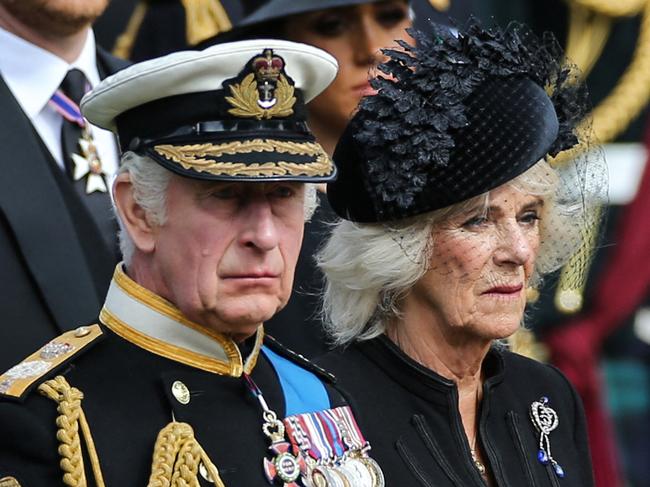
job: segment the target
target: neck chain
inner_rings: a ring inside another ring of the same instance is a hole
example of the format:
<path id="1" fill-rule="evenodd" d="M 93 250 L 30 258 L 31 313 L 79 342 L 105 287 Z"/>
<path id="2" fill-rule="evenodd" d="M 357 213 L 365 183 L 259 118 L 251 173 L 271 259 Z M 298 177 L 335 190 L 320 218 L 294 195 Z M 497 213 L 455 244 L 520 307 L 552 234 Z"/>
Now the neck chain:
<path id="1" fill-rule="evenodd" d="M 486 468 L 485 466 L 478 457 L 476 453 L 476 443 L 478 434 L 477 432 L 477 436 L 475 436 L 472 447 L 470 448 L 470 452 L 472 460 L 476 468 L 481 476 L 484 477 L 486 476 Z"/>
<path id="2" fill-rule="evenodd" d="M 470 447 L 470 454 L 475 467 L 483 478 L 486 478 L 487 474 L 486 468 L 484 463 L 478 458 L 476 451 L 476 446 L 479 433 L 479 428 L 477 423 L 476 428 L 476 432 L 473 439 L 472 444 Z M 478 417 L 479 411 L 479 390 L 477 387 L 476 392 L 476 413 Z"/>

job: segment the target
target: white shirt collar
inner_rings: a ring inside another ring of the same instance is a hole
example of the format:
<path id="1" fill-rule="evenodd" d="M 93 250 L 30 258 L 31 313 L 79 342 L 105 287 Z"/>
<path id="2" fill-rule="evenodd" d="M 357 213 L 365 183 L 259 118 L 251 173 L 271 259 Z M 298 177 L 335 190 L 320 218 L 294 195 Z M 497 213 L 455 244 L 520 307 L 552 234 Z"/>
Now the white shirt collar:
<path id="1" fill-rule="evenodd" d="M 21 38 L 5 30 L 0 28 L 0 44 L 2 51 L 0 58 L 0 73 L 20 105 L 29 118 L 33 119 L 41 112 L 60 85 L 68 70 L 72 68 L 77 68 L 84 72 L 91 86 L 96 85 L 99 81 L 99 75 L 96 62 L 96 46 L 93 32 L 89 29 L 85 43 L 78 58 L 71 64 L 48 51 L 36 46 Z"/>

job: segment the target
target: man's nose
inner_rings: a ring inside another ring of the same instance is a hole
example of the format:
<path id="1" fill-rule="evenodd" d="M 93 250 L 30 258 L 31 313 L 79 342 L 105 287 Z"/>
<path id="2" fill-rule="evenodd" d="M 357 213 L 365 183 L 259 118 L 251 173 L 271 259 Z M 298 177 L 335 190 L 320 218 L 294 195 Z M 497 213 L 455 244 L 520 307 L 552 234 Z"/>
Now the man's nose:
<path id="1" fill-rule="evenodd" d="M 265 251 L 271 250 L 278 246 L 279 238 L 278 230 L 270 202 L 263 198 L 250 203 L 248 211 L 243 216 L 243 228 L 241 234 L 241 241 L 245 246 L 259 249 Z"/>

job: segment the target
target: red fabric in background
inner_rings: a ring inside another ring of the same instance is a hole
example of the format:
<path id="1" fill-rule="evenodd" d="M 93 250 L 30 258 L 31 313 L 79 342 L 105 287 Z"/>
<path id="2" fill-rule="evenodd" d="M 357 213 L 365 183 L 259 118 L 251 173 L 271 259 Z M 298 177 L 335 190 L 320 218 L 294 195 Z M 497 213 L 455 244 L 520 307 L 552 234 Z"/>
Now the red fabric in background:
<path id="1" fill-rule="evenodd" d="M 625 210 L 616 230 L 616 245 L 596 283 L 590 308 L 582 314 L 550 333 L 546 338 L 553 363 L 563 370 L 578 390 L 584 403 L 587 419 L 591 450 L 597 487 L 616 487 L 622 485 L 618 464 L 612 424 L 606 410 L 603 385 L 598 366 L 603 343 L 611 333 L 624 324 L 644 301 L 650 291 L 650 124 L 646 132 L 644 143 L 649 155 L 637 194 Z"/>

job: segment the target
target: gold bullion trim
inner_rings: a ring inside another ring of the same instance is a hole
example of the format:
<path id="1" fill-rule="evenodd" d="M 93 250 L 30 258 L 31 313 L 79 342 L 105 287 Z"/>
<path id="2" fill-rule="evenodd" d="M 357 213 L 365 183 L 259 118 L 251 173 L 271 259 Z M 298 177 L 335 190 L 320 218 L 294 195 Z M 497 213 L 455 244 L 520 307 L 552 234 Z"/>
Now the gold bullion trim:
<path id="1" fill-rule="evenodd" d="M 325 176 L 333 173 L 333 164 L 330 158 L 319 144 L 311 142 L 297 142 L 266 139 L 254 139 L 249 141 L 236 141 L 219 144 L 208 143 L 179 146 L 168 144 L 154 146 L 154 151 L 165 158 L 178 163 L 185 169 L 192 169 L 198 172 L 206 172 L 214 175 L 237 176 L 281 176 L 285 175 L 298 176 Z M 315 157 L 314 161 L 302 164 L 284 161 L 246 164 L 239 162 L 232 162 L 216 161 L 207 157 L 219 158 L 224 155 L 247 154 L 253 152 L 271 152 L 284 154 L 301 155 Z"/>
<path id="2" fill-rule="evenodd" d="M 4 395 L 18 398 L 22 396 L 26 390 L 43 376 L 55 368 L 75 355 L 85 347 L 101 336 L 103 332 L 98 324 L 82 327 L 65 332 L 22 361 L 19 365 L 34 363 L 47 364 L 41 367 L 42 373 L 21 377 L 14 377 L 6 373 L 0 376 L 0 385 L 4 382 L 9 385 L 3 392 Z M 67 345 L 67 351 L 63 353 L 50 357 L 42 355 L 44 348 L 52 344 Z"/>
<path id="3" fill-rule="evenodd" d="M 280 74 L 277 83 L 275 91 L 276 98 L 276 102 L 271 108 L 265 109 L 258 104 L 259 98 L 258 88 L 254 73 L 250 73 L 239 83 L 229 86 L 232 96 L 225 97 L 226 101 L 234 108 L 228 110 L 229 114 L 239 117 L 247 118 L 268 119 L 274 117 L 286 117 L 293 114 L 293 107 L 296 101 L 294 94 L 295 89 L 288 81 L 284 75 Z"/>

